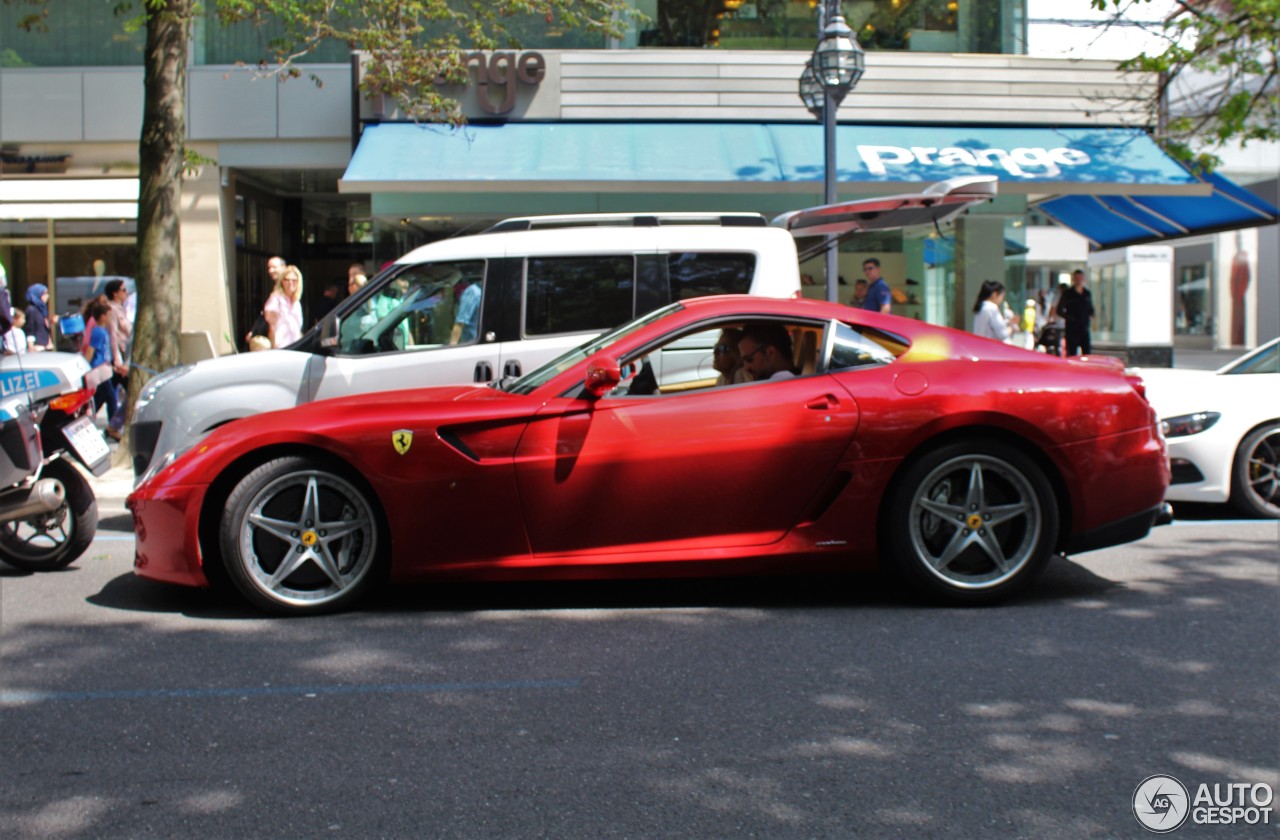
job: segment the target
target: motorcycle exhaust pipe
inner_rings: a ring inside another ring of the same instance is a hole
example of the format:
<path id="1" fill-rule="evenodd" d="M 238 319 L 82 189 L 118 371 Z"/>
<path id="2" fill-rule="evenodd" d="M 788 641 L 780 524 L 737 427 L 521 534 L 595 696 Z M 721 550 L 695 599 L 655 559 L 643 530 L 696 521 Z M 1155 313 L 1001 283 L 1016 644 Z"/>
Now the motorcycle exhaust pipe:
<path id="1" fill-rule="evenodd" d="M 65 489 L 61 482 L 52 478 L 43 478 L 26 488 L 18 488 L 0 495 L 0 521 L 10 521 L 24 519 L 54 511 L 65 503 Z"/>

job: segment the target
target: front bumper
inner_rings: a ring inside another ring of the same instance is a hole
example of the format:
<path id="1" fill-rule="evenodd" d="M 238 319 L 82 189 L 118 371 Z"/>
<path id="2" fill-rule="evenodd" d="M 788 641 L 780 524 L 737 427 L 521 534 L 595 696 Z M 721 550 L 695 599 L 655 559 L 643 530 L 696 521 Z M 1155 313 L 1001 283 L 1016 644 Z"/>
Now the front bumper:
<path id="1" fill-rule="evenodd" d="M 1168 441 L 1169 456 L 1175 470 L 1175 482 L 1169 487 L 1166 498 L 1171 501 L 1210 503 L 1226 503 L 1230 495 L 1230 472 L 1239 438 L 1219 420 L 1223 428 L 1213 428 L 1199 434 L 1173 438 Z"/>
<path id="2" fill-rule="evenodd" d="M 126 506 L 133 514 L 136 550 L 133 572 L 143 578 L 190 586 L 207 587 L 210 583 L 203 570 L 203 558 L 199 538 L 199 520 L 201 505 L 208 487 L 204 485 L 184 485 L 153 488 L 146 483 L 127 498 Z"/>

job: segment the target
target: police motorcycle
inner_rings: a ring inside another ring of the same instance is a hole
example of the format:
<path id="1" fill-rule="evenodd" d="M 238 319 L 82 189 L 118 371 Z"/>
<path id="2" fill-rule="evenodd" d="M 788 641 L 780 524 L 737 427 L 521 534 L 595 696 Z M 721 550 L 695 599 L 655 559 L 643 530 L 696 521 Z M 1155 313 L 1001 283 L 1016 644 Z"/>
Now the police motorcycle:
<path id="1" fill-rule="evenodd" d="M 101 431 L 93 423 L 93 393 L 100 382 L 111 375 L 110 365 L 92 369 L 81 354 L 62 352 L 37 352 L 0 358 L 0 561 L 26 571 L 59 570 L 76 560 L 90 545 L 97 529 L 98 513 L 94 490 L 76 462 L 97 476 L 110 469 L 110 451 Z"/>

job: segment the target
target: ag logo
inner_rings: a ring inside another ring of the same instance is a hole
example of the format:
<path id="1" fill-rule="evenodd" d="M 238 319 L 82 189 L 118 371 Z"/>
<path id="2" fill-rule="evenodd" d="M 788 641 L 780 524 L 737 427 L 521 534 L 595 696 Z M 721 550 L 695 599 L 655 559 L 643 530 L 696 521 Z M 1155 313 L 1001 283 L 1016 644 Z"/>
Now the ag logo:
<path id="1" fill-rule="evenodd" d="M 1143 780 L 1134 792 L 1132 806 L 1133 813 L 1143 827 L 1155 833 L 1168 833 L 1180 827 L 1186 820 L 1190 811 L 1190 804 L 1187 790 L 1178 779 L 1167 775 L 1153 775 Z"/>
<path id="2" fill-rule="evenodd" d="M 411 446 L 413 438 L 413 431 L 406 429 L 403 429 L 392 432 L 392 442 L 395 449 L 399 454 L 403 455 L 407 453 Z"/>

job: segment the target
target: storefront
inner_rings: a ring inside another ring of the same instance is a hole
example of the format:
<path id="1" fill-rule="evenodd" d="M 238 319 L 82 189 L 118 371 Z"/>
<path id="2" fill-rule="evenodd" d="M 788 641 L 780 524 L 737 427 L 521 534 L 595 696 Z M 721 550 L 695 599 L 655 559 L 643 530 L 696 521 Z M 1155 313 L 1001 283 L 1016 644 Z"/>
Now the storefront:
<path id="1" fill-rule="evenodd" d="M 63 283 L 64 289 L 59 289 L 59 279 L 115 276 L 134 277 L 136 265 L 135 241 L 138 183 L 136 178 L 72 179 L 21 179 L 0 179 L 0 261 L 11 278 L 21 278 L 23 287 L 14 289 L 14 306 L 22 306 L 22 290 L 37 282 L 49 288 L 54 312 L 78 308 L 82 302 L 81 284 Z"/>

